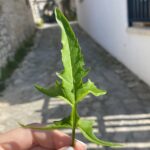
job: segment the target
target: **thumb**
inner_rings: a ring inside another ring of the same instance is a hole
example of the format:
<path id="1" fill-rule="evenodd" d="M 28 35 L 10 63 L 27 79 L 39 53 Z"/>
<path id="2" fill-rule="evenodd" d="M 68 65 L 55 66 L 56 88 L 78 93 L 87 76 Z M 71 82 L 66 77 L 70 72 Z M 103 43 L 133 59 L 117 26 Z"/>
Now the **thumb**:
<path id="1" fill-rule="evenodd" d="M 74 150 L 74 148 L 72 147 L 65 147 L 58 149 L 59 150 Z"/>

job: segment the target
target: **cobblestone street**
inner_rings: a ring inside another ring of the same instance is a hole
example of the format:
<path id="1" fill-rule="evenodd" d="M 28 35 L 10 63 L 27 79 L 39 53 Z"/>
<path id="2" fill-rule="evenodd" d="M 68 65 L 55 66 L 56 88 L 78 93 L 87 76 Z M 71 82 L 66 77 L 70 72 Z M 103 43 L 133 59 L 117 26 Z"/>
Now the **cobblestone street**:
<path id="1" fill-rule="evenodd" d="M 94 131 L 98 137 L 108 140 L 123 143 L 123 147 L 117 149 L 124 150 L 146 150 L 150 149 L 150 88 L 140 80 L 121 64 L 104 50 L 104 49 L 93 41 L 75 22 L 72 26 L 73 26 L 82 48 L 87 66 L 91 68 L 89 75 L 89 77 L 99 88 L 107 90 L 108 94 L 101 97 L 96 97 L 89 95 L 79 106 L 79 114 L 83 117 L 95 120 Z M 38 34 L 35 45 L 32 50 L 25 58 L 23 62 L 7 82 L 7 87 L 0 97 L 0 131 L 3 132 L 19 126 L 17 122 L 27 124 L 35 122 L 45 123 L 49 123 L 54 120 L 58 120 L 64 116 L 68 115 L 71 109 L 64 102 L 57 99 L 50 99 L 34 89 L 33 85 L 37 83 L 43 86 L 47 86 L 55 81 L 56 77 L 55 72 L 62 70 L 62 66 L 60 56 L 61 55 L 60 50 L 61 46 L 60 39 L 60 33 L 59 29 L 55 24 L 49 27 L 48 26 L 38 31 Z M 109 150 L 113 148 L 110 148 L 99 147 L 94 144 L 91 144 L 86 141 L 77 130 L 77 138 L 87 143 L 89 150 Z M 64 130 L 69 134 L 72 132 L 69 130 Z"/>

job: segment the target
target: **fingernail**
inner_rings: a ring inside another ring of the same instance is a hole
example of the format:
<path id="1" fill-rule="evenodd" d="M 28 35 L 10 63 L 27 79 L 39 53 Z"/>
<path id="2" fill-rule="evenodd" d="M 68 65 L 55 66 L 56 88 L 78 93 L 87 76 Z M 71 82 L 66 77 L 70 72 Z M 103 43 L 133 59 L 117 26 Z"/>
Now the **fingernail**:
<path id="1" fill-rule="evenodd" d="M 60 149 L 58 150 L 74 150 L 74 148 L 72 147 L 64 147 Z M 0 148 L 0 150 L 1 150 L 1 149 Z"/>
<path id="2" fill-rule="evenodd" d="M 73 147 L 69 147 L 65 150 L 74 150 L 74 148 Z"/>
<path id="3" fill-rule="evenodd" d="M 81 141 L 77 140 L 75 140 L 82 144 L 85 148 L 85 150 L 87 149 L 87 145 Z"/>
<path id="4" fill-rule="evenodd" d="M 66 147 L 59 149 L 60 150 L 74 150 L 74 148 L 72 147 Z"/>

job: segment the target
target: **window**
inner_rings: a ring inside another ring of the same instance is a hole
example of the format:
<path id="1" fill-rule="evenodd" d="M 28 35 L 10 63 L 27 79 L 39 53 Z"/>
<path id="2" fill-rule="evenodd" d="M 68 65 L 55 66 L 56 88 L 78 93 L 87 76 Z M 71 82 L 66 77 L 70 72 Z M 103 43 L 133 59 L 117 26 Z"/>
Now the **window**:
<path id="1" fill-rule="evenodd" d="M 128 0 L 128 12 L 129 26 L 133 26 L 134 23 L 139 23 L 137 22 L 141 23 L 139 22 L 143 23 L 143 25 L 149 24 L 150 26 L 150 0 Z"/>

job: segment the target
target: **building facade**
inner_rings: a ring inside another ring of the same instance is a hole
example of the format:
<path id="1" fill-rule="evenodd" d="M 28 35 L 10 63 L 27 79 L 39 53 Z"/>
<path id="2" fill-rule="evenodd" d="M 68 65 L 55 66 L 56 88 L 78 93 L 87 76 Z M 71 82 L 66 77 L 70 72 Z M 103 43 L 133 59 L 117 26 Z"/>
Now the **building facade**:
<path id="1" fill-rule="evenodd" d="M 150 85 L 150 27 L 146 27 L 150 21 L 150 0 L 146 0 L 141 3 L 142 1 L 138 0 L 134 0 L 135 5 L 133 2 L 130 7 L 135 13 L 130 16 L 129 9 L 129 1 L 133 1 L 131 0 L 92 0 L 77 0 L 77 13 L 79 25 L 97 41 L 101 45 L 110 53 L 126 66 L 144 81 Z M 138 8 L 137 12 L 135 10 Z M 138 26 L 135 25 L 138 24 Z M 128 20 L 131 19 L 133 20 Z"/>

